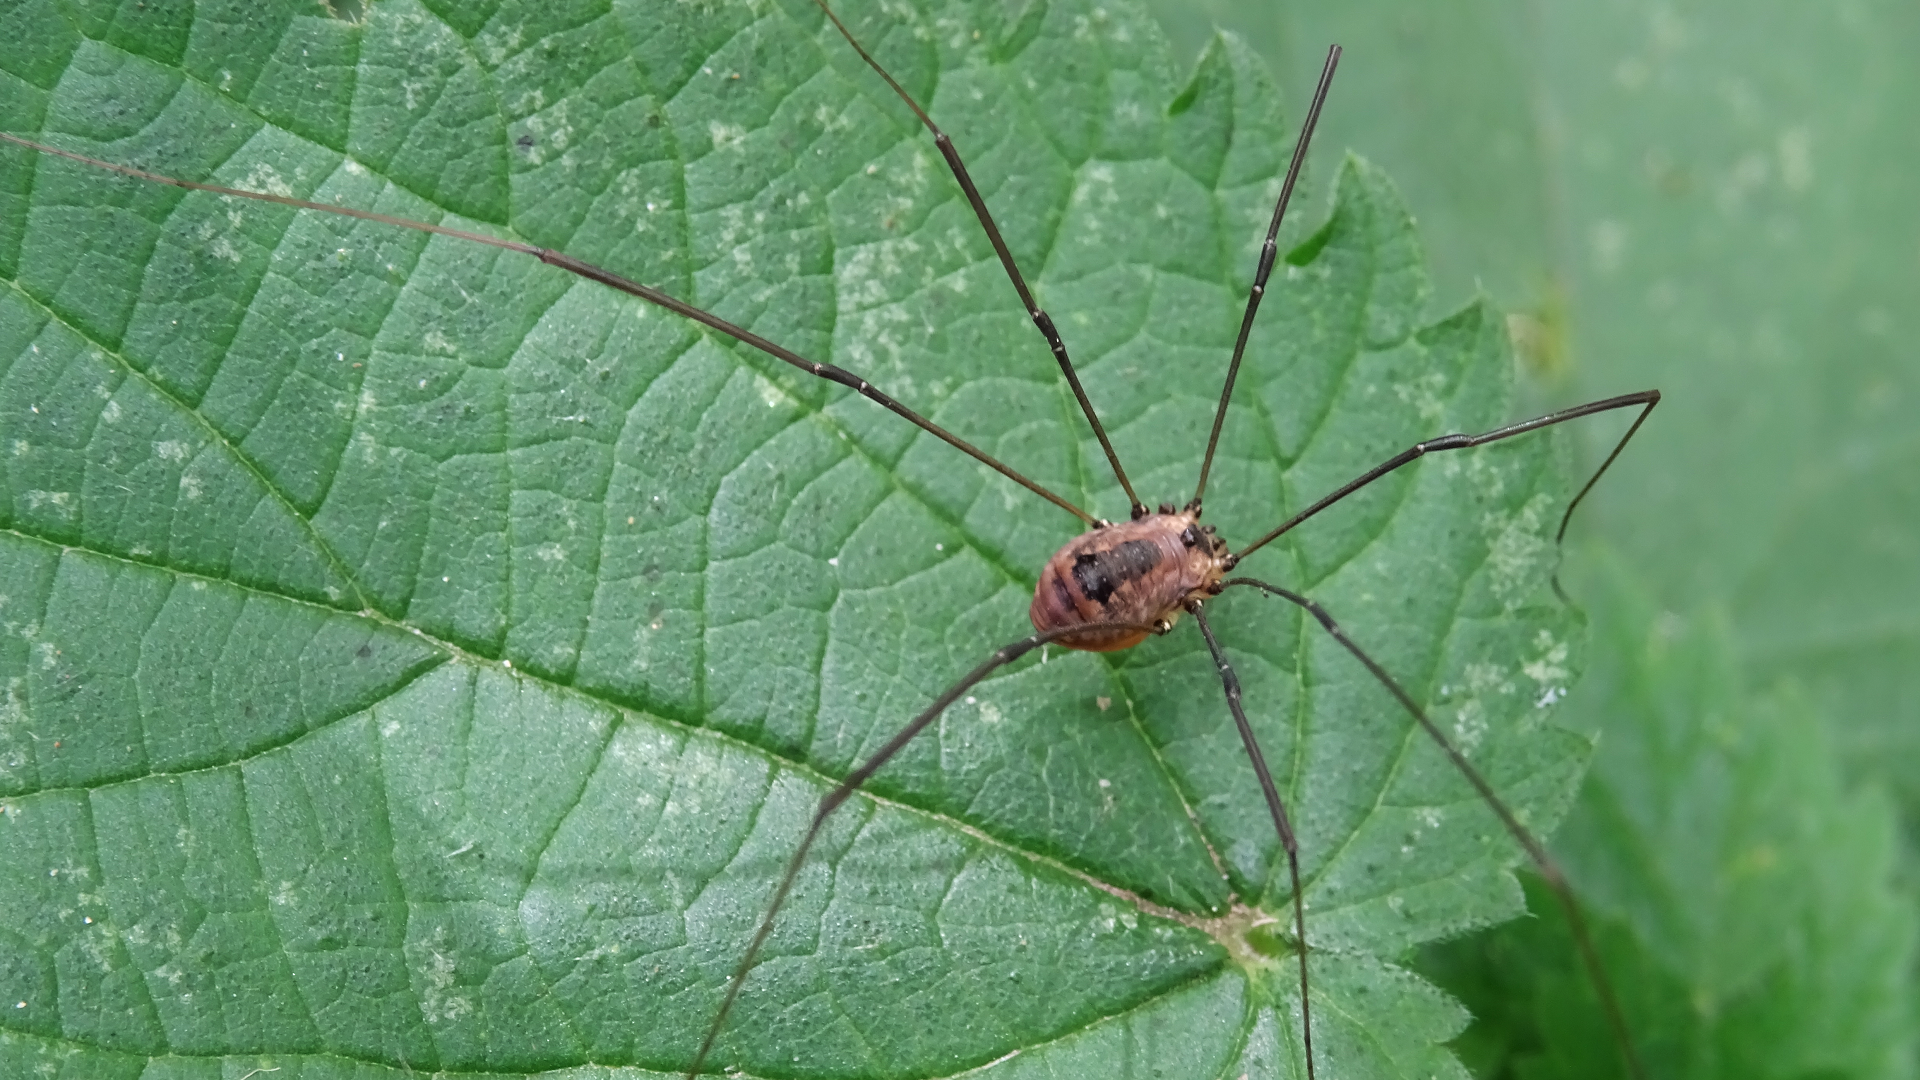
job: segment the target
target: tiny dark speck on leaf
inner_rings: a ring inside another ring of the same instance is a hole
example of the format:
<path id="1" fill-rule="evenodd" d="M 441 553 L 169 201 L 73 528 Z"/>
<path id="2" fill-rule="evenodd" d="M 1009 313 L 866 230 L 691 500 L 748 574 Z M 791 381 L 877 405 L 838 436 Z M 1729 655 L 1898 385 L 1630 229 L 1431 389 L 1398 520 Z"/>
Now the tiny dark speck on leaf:
<path id="1" fill-rule="evenodd" d="M 515 145 L 524 152 L 532 149 L 535 142 L 531 135 L 523 134 L 515 140 Z"/>
<path id="2" fill-rule="evenodd" d="M 373 653 L 370 645 L 363 643 L 356 651 L 355 656 L 360 659 L 366 659 L 371 657 Z"/>

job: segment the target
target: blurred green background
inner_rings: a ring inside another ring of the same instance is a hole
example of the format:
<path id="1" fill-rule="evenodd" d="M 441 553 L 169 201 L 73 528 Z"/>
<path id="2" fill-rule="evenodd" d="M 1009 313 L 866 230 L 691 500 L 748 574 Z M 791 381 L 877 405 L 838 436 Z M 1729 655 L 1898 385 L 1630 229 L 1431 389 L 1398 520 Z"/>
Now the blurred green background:
<path id="1" fill-rule="evenodd" d="M 1332 40 L 1347 48 L 1322 131 L 1321 153 L 1349 147 L 1386 166 L 1418 216 L 1444 309 L 1483 289 L 1510 313 L 1536 405 L 1547 406 L 1653 386 L 1667 397 L 1575 526 L 1566 573 L 1592 620 L 1593 662 L 1567 713 L 1603 738 L 1583 806 L 1556 846 L 1602 914 L 1617 920 L 1620 979 L 1661 1073 L 1672 1075 L 1912 1075 L 1912 935 L 1920 814 L 1920 318 L 1920 6 L 1903 0 L 1834 3 L 1617 0 L 1376 0 L 1340 4 L 1151 0 L 1177 48 L 1191 55 L 1219 25 L 1250 40 L 1298 103 Z M 1520 927 L 1428 958 L 1485 1016 L 1493 985 L 1533 987 L 1519 1015 L 1483 1020 L 1467 1053 L 1479 1072 L 1585 1075 L 1563 1040 L 1539 970 L 1543 927 Z M 1595 462 L 1619 429 L 1593 423 L 1578 438 Z"/>
<path id="2" fill-rule="evenodd" d="M 1577 520 L 1563 576 L 1591 622 L 1588 672 L 1559 718 L 1602 736 L 1581 802 L 1553 841 L 1592 912 L 1596 938 L 1652 1077 L 1904 1077 L 1916 1074 L 1915 927 L 1920 885 L 1920 427 L 1910 419 L 1920 397 L 1920 129 L 1920 5 L 1908 0 L 1656 4 L 1650 0 L 1369 0 L 1346 4 L 1149 0 L 1189 61 L 1221 26 L 1241 34 L 1271 62 L 1296 111 L 1330 40 L 1347 46 L 1310 183 L 1316 204 L 1344 147 L 1382 164 L 1416 211 L 1436 282 L 1435 315 L 1483 291 L 1510 314 L 1533 410 L 1654 386 L 1668 398 Z M 1537 917 L 1423 952 L 1419 965 L 1467 1002 L 1478 1020 L 1457 1048 L 1479 1077 L 1618 1077 L 1614 1045 L 1551 904 L 1535 896 Z M 73 5 L 105 26 L 178 13 L 184 5 Z M 1619 436 L 1621 420 L 1596 419 L 1575 434 L 1589 465 Z M 0 2 L 0 14 L 35 13 L 35 5 Z"/>

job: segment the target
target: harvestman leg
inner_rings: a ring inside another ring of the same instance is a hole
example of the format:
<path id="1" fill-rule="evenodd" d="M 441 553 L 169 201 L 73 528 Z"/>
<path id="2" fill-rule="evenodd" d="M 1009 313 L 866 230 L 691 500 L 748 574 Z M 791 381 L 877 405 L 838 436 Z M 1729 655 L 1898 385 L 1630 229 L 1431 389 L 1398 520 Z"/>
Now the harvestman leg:
<path id="1" fill-rule="evenodd" d="M 1355 657 L 1399 702 L 1461 772 L 1527 854 L 1560 903 L 1568 919 L 1585 967 L 1600 997 L 1610 1025 L 1633 1076 L 1643 1078 L 1647 1075 L 1627 1026 L 1619 1001 L 1593 944 L 1577 900 L 1563 873 L 1542 844 L 1519 820 L 1484 777 L 1410 695 L 1379 663 L 1358 646 L 1319 603 L 1290 590 L 1256 579 L 1242 577 L 1223 580 L 1221 588 L 1249 586 L 1286 600 L 1309 612 L 1338 643 Z M 1200 621 L 1226 685 L 1229 700 L 1278 821 L 1284 820 L 1271 780 L 1255 749 L 1238 701 L 1238 685 L 1204 621 Z M 1302 902 L 1300 880 L 1291 834 L 1283 829 L 1283 840 L 1289 857 L 1297 921 Z M 1304 1027 L 1306 988 L 1304 932 L 1300 939 Z M 1310 1033 L 1308 1037 L 1309 1077 L 1312 1073 Z"/>
<path id="2" fill-rule="evenodd" d="M 1298 844 L 1285 808 L 1243 708 L 1239 681 L 1204 615 L 1202 602 L 1195 600 L 1186 605 L 1200 629 L 1214 660 L 1229 707 L 1260 785 L 1288 862 L 1291 883 L 1301 991 L 1301 1021 L 1308 1080 L 1315 1078 L 1308 986 L 1307 955 L 1304 921 L 1304 903 L 1298 859 Z"/>
<path id="3" fill-rule="evenodd" d="M 1318 603 L 1288 589 L 1252 578 L 1229 578 L 1218 587 L 1251 586 L 1294 603 L 1308 612 L 1398 700 L 1474 787 L 1533 862 L 1566 913 L 1580 953 L 1632 1075 L 1643 1079 L 1646 1074 L 1616 995 L 1595 950 L 1576 899 L 1561 870 L 1540 843 L 1501 800 L 1491 786 L 1410 695 L 1383 667 L 1362 650 Z M 1367 485 L 1428 453 L 1480 446 L 1591 415 L 1638 406 L 1641 410 L 1607 457 L 1568 504 L 1556 531 L 1556 545 L 1562 541 L 1574 510 L 1612 464 L 1660 400 L 1659 390 L 1648 390 L 1590 402 L 1478 434 L 1452 434 L 1415 444 L 1327 495 L 1225 561 L 1229 570 L 1246 556 Z M 1189 604 L 1212 652 L 1231 709 L 1266 798 L 1289 863 L 1301 962 L 1302 1019 L 1309 1078 L 1313 1077 L 1303 906 L 1296 842 L 1277 791 L 1242 710 L 1239 683 L 1202 614 L 1199 602 Z M 1556 574 L 1552 586 L 1563 601 L 1567 599 Z"/>
<path id="4" fill-rule="evenodd" d="M 724 998 L 686 1075 L 689 1080 L 697 1077 L 766 941 L 814 842 L 828 817 L 895 755 L 939 717 L 954 701 L 998 668 L 1015 661 L 1037 647 L 1071 635 L 1109 630 L 1148 631 L 1161 634 L 1161 629 L 1128 622 L 1096 622 L 1031 635 L 1002 648 L 936 698 L 930 706 L 890 738 L 879 750 L 822 798 L 769 903 L 768 909 L 729 983 Z"/>
<path id="5" fill-rule="evenodd" d="M 1210 469 L 1254 322 L 1277 256 L 1277 235 L 1286 209 L 1304 163 L 1309 145 L 1343 50 L 1337 43 L 1330 47 L 1267 230 L 1220 398 L 1191 507 L 1197 510 L 1201 505 Z"/>
<path id="6" fill-rule="evenodd" d="M 1149 512 L 1132 487 L 1069 358 L 1064 343 L 1049 315 L 1037 304 L 999 230 L 950 137 L 930 117 L 909 93 L 869 54 L 825 0 L 813 0 L 849 44 L 911 110 L 934 137 L 936 145 L 962 189 L 1027 312 L 1044 337 L 1099 442 L 1118 481 L 1130 501 L 1132 518 L 1138 519 Z"/>
<path id="7" fill-rule="evenodd" d="M 1299 594 L 1247 577 L 1222 582 L 1221 588 L 1237 585 L 1258 587 L 1304 607 L 1402 703 L 1481 794 L 1533 860 L 1567 912 L 1584 963 L 1603 1002 L 1610 1023 L 1634 1077 L 1646 1077 L 1610 983 L 1594 949 L 1570 887 L 1541 844 L 1517 820 L 1482 777 L 1397 682 L 1350 639 L 1323 608 Z M 1476 435 L 1452 434 L 1418 443 L 1339 488 L 1224 561 L 1226 569 L 1351 494 L 1428 453 L 1480 446 L 1587 416 L 1637 406 L 1641 410 L 1609 454 L 1569 503 L 1556 531 L 1556 545 L 1563 539 L 1573 512 L 1617 458 L 1661 398 L 1656 389 L 1586 403 Z M 1277 256 L 1277 234 L 1341 54 L 1338 44 L 1330 49 L 1263 244 L 1190 509 L 1199 510 L 1244 353 Z M 1314 1076 L 1302 890 L 1295 837 L 1282 802 L 1243 710 L 1239 681 L 1206 620 L 1199 600 L 1187 604 L 1206 640 L 1251 763 L 1259 780 L 1289 865 L 1299 954 L 1303 1041 L 1309 1080 Z M 1570 603 L 1556 573 L 1551 581 L 1557 596 Z"/>
<path id="8" fill-rule="evenodd" d="M 118 164 L 0 132 L 0 140 L 130 177 L 191 190 L 328 213 L 470 241 L 531 256 L 543 262 L 656 305 L 718 331 L 809 374 L 849 388 L 944 441 L 1090 525 L 1096 523 L 1092 515 L 919 414 L 851 372 L 833 365 L 809 360 L 794 351 L 655 288 L 631 280 L 558 251 L 499 237 L 337 205 L 184 180 Z"/>
<path id="9" fill-rule="evenodd" d="M 1657 389 L 1631 393 L 1581 404 L 1478 434 L 1450 434 L 1414 444 L 1317 501 L 1230 558 L 1228 569 L 1247 555 L 1273 541 L 1329 507 L 1384 476 L 1429 453 L 1477 447 L 1588 416 L 1640 405 L 1641 410 L 1606 458 L 1585 483 L 1564 511 L 1556 535 L 1556 544 L 1563 540 L 1571 515 L 1628 444 L 1662 396 Z M 1555 577 L 1554 587 L 1563 600 L 1567 599 Z"/>

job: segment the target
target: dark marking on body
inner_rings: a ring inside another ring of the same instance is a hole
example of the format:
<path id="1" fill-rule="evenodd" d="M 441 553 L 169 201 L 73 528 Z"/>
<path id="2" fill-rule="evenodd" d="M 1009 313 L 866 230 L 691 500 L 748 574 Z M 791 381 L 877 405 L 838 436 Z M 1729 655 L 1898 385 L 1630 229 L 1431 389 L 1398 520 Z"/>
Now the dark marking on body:
<path id="1" fill-rule="evenodd" d="M 1075 560 L 1071 575 L 1085 597 L 1104 606 L 1115 590 L 1128 582 L 1144 576 L 1160 562 L 1160 552 L 1157 545 L 1145 540 L 1129 540 L 1109 549 L 1080 553 Z"/>
<path id="2" fill-rule="evenodd" d="M 1058 601 L 1058 610 L 1065 611 L 1073 611 L 1075 606 L 1075 600 L 1065 578 L 1058 576 L 1051 578 Z"/>

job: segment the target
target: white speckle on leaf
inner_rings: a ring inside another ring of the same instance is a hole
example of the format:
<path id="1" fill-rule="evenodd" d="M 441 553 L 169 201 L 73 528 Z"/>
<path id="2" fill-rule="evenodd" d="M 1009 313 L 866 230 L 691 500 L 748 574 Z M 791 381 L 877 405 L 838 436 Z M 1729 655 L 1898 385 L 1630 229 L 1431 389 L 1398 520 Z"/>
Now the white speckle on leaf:
<path id="1" fill-rule="evenodd" d="M 50 508 L 62 514 L 69 514 L 73 511 L 75 499 L 72 492 L 60 491 L 28 490 L 25 494 L 28 507 L 32 510 Z"/>
<path id="2" fill-rule="evenodd" d="M 795 404 L 793 400 L 780 386 L 764 376 L 754 373 L 754 388 L 764 403 L 769 407 L 774 407 L 784 404 Z"/>
<path id="3" fill-rule="evenodd" d="M 1446 374 L 1439 371 L 1429 371 L 1417 377 L 1393 384 L 1394 393 L 1402 403 L 1414 406 L 1422 421 L 1435 425 L 1444 417 L 1445 403 L 1440 396 L 1446 386 Z"/>
<path id="4" fill-rule="evenodd" d="M 1098 162 L 1088 166 L 1084 173 L 1084 182 L 1075 194 L 1084 193 L 1086 198 L 1097 201 L 1101 207 L 1110 207 L 1118 203 L 1120 197 L 1115 182 L 1115 173 L 1112 165 L 1102 162 Z"/>
<path id="5" fill-rule="evenodd" d="M 1538 580 L 1553 556 L 1553 544 L 1543 532 L 1543 523 L 1551 505 L 1551 499 L 1543 493 L 1531 499 L 1518 511 L 1511 515 L 1490 514 L 1484 524 L 1491 535 L 1487 556 L 1490 590 L 1509 612 L 1514 610 L 1527 600 L 1538 585 Z"/>
<path id="6" fill-rule="evenodd" d="M 720 225 L 717 235 L 717 246 L 723 248 L 732 248 L 751 239 L 750 226 L 747 220 L 745 209 L 738 205 L 730 205 L 720 209 Z"/>
<path id="7" fill-rule="evenodd" d="M 891 243 L 872 243 L 856 246 L 843 252 L 843 260 L 837 268 L 836 276 L 843 301 L 850 307 L 873 307 L 886 301 L 890 282 L 898 279 L 904 270 L 898 256 L 907 245 Z"/>
<path id="8" fill-rule="evenodd" d="M 1539 653 L 1538 659 L 1523 664 L 1523 673 L 1541 685 L 1564 684 L 1569 678 L 1570 674 L 1566 666 L 1569 655 L 1568 643 L 1555 641 L 1549 632 L 1543 629 L 1536 635 L 1535 646 Z"/>
<path id="9" fill-rule="evenodd" d="M 849 129 L 852 123 L 841 109 L 822 103 L 814 110 L 813 121 L 820 126 L 823 132 L 836 132 Z"/>
<path id="10" fill-rule="evenodd" d="M 709 133 L 714 150 L 718 150 L 743 140 L 747 133 L 745 127 L 716 120 L 709 123 Z"/>
<path id="11" fill-rule="evenodd" d="M 1463 703 L 1457 708 L 1452 731 L 1453 739 L 1462 752 L 1470 754 L 1485 736 L 1487 729 L 1484 703 L 1476 698 Z"/>
<path id="12" fill-rule="evenodd" d="M 1490 662 L 1481 661 L 1468 664 L 1465 671 L 1468 692 L 1477 695 L 1493 693 L 1509 694 L 1513 692 L 1513 685 L 1499 665 Z"/>
<path id="13" fill-rule="evenodd" d="M 257 162 L 245 175 L 237 186 L 244 189 L 264 192 L 285 198 L 295 197 L 295 192 L 293 188 L 272 165 L 265 162 Z"/>
<path id="14" fill-rule="evenodd" d="M 456 964 L 453 958 L 436 947 L 431 947 L 426 964 L 420 972 L 422 983 L 420 1006 L 423 1017 L 429 1024 L 459 1021 L 472 1011 L 472 1004 L 466 998 L 451 992 L 455 985 Z M 443 934 L 436 933 L 436 940 Z"/>
<path id="15" fill-rule="evenodd" d="M 1516 689 L 1507 672 L 1498 665 L 1490 662 L 1480 661 L 1467 664 L 1462 685 L 1449 688 L 1449 693 L 1441 695 L 1446 698 L 1456 692 L 1463 697 L 1454 709 L 1453 737 L 1462 750 L 1469 753 L 1485 738 L 1489 727 L 1487 698 L 1511 695 Z"/>
<path id="16" fill-rule="evenodd" d="M 186 460 L 190 452 L 190 448 L 185 442 L 177 440 L 164 440 L 153 443 L 153 449 L 157 457 L 165 461 L 177 463 Z"/>

